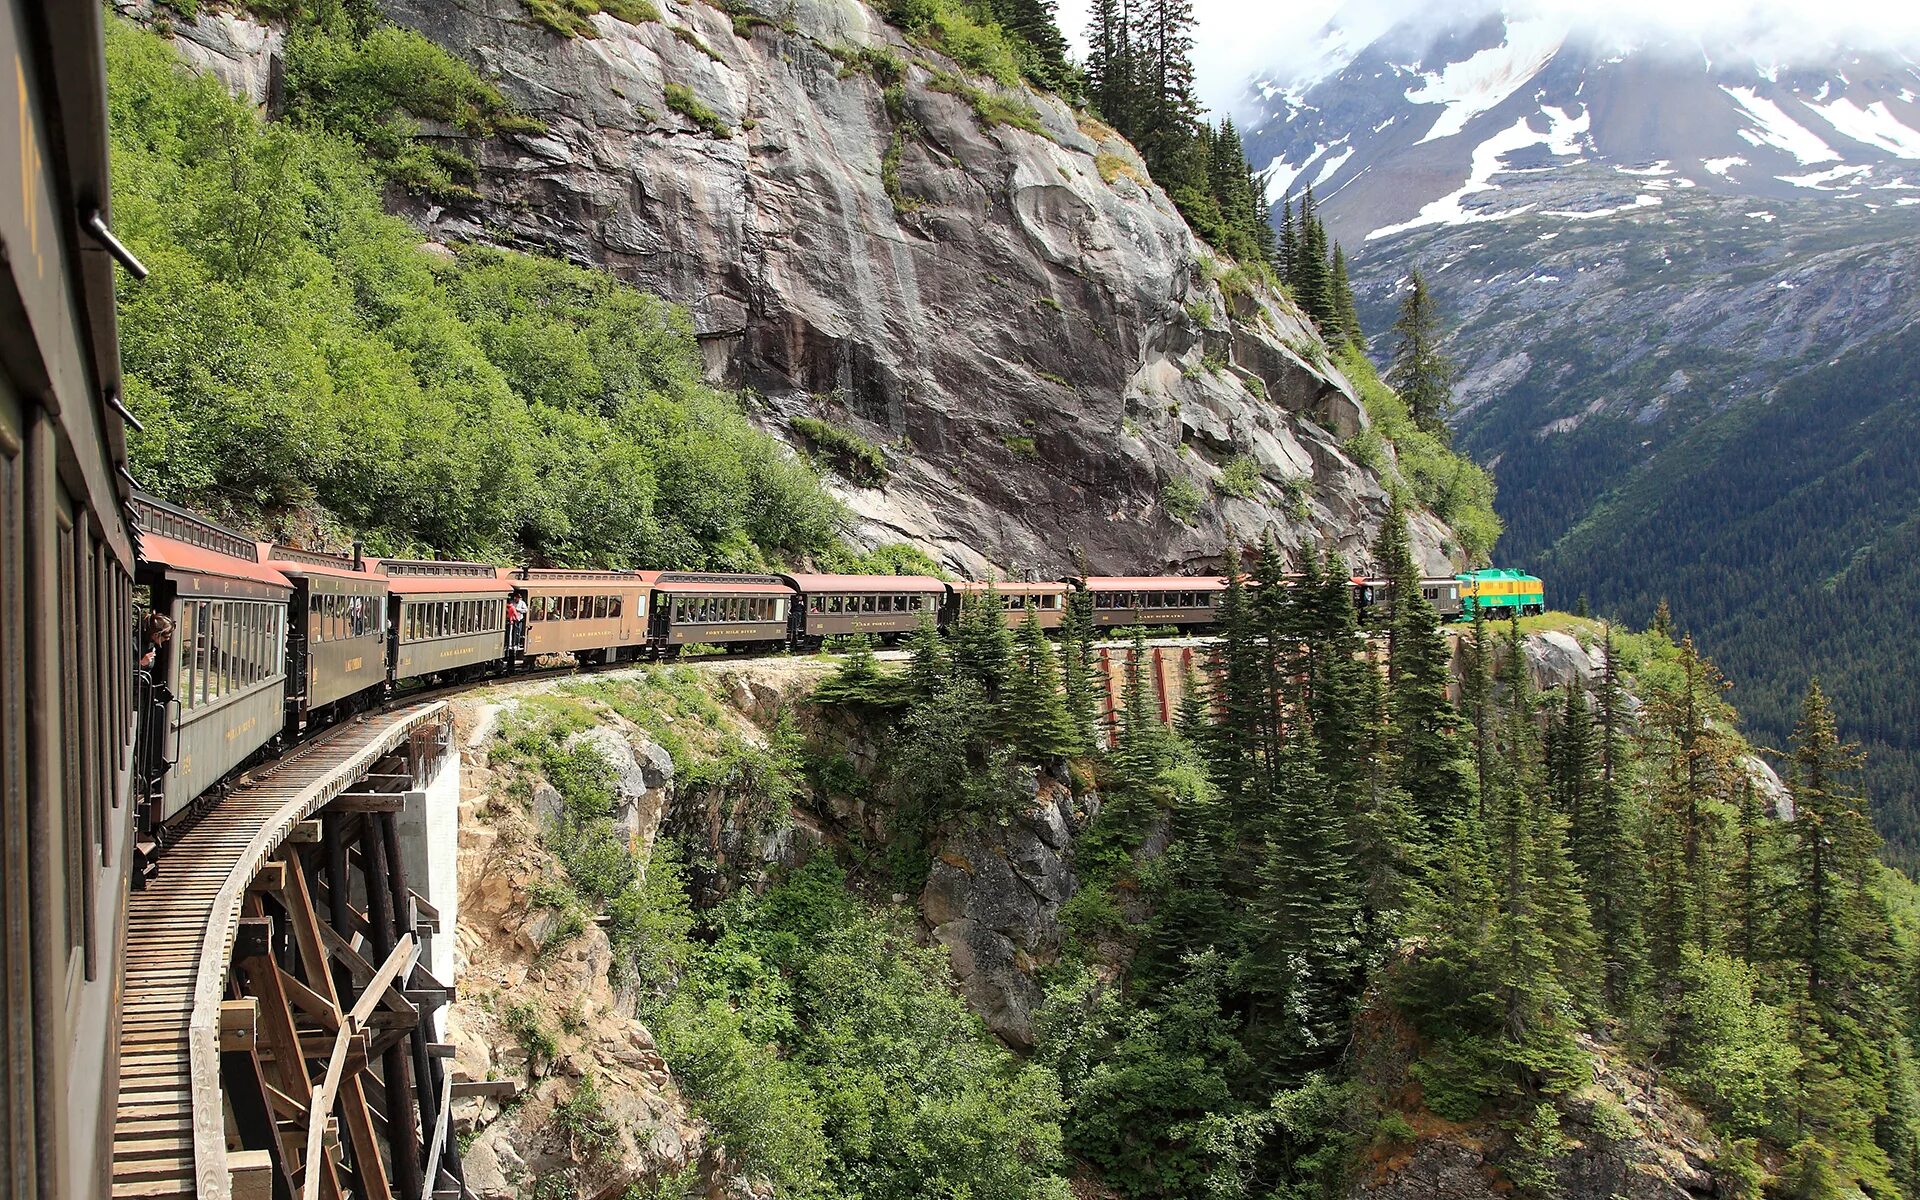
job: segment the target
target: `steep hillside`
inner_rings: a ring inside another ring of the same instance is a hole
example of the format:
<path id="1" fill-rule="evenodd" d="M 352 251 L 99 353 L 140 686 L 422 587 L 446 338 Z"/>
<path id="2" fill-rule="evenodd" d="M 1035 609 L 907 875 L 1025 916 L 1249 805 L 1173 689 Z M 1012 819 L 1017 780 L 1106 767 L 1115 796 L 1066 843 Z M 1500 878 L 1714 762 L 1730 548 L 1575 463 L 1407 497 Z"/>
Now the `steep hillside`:
<path id="1" fill-rule="evenodd" d="M 1894 578 L 1920 477 L 1905 444 L 1918 399 L 1910 370 L 1920 305 L 1920 76 L 1914 62 L 1800 45 L 1798 63 L 1761 62 L 1728 46 L 1604 40 L 1576 22 L 1472 13 L 1437 22 L 1369 27 L 1357 6 L 1335 20 L 1329 57 L 1299 76 L 1272 79 L 1260 88 L 1247 145 L 1296 196 L 1311 182 L 1325 220 L 1347 246 L 1366 327 L 1388 328 L 1410 264 L 1422 268 L 1442 299 L 1459 367 L 1456 445 L 1495 470 L 1507 532 L 1501 557 L 1548 574 L 1564 602 L 1584 593 L 1599 610 L 1643 623 L 1664 595 L 1740 683 L 1736 696 L 1765 742 L 1785 744 L 1801 678 L 1815 670 L 1835 688 L 1846 727 L 1873 749 L 1873 787 L 1896 858 L 1912 863 L 1920 764 L 1910 705 L 1889 685 L 1920 629 Z"/>
<path id="2" fill-rule="evenodd" d="M 845 497 L 875 535 L 925 540 L 950 562 L 1059 571 L 1082 551 L 1096 569 L 1177 566 L 1216 554 L 1228 523 L 1245 534 L 1271 527 L 1290 545 L 1310 534 L 1361 547 L 1384 510 L 1384 491 L 1340 449 L 1366 418 L 1308 326 L 1289 305 L 1220 284 L 1222 274 L 1124 143 L 1051 97 L 977 73 L 904 36 L 856 0 L 663 5 L 661 19 L 635 25 L 596 15 L 593 37 L 564 38 L 531 22 L 518 0 L 458 6 L 392 0 L 388 13 L 481 66 L 519 110 L 544 122 L 546 133 L 454 142 L 476 162 L 479 199 L 416 206 L 416 218 L 442 238 L 502 241 L 597 265 L 690 307 L 713 375 L 755 392 L 767 427 L 822 417 L 877 445 L 888 460 L 883 488 L 847 487 Z M 1220 488 L 1222 468 L 1237 458 L 1256 464 L 1245 489 Z M 1423 540 L 1436 551 L 1445 534 L 1428 525 Z"/>

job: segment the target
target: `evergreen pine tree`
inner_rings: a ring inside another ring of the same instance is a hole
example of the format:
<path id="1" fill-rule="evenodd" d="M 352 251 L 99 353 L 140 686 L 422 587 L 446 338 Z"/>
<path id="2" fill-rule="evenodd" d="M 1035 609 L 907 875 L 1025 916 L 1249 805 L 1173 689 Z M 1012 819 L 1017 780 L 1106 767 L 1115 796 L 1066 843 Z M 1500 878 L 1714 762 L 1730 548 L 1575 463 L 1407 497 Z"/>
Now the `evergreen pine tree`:
<path id="1" fill-rule="evenodd" d="M 1437 306 L 1423 276 L 1417 269 L 1412 272 L 1399 317 L 1394 326 L 1395 348 L 1385 381 L 1399 393 L 1417 427 L 1443 440 L 1449 437 L 1447 421 L 1452 405 L 1452 389 L 1457 369 L 1440 347 L 1442 332 Z"/>
<path id="2" fill-rule="evenodd" d="M 1261 1057 L 1291 1074 L 1326 1065 L 1345 1044 L 1348 1014 L 1364 958 L 1358 927 L 1358 900 L 1345 824 L 1335 809 L 1311 743 L 1297 732 L 1290 735 L 1273 770 L 1273 809 L 1262 825 L 1240 975 L 1248 986 L 1254 1039 L 1267 1051 Z"/>
<path id="3" fill-rule="evenodd" d="M 1345 343 L 1364 347 L 1364 335 L 1357 310 L 1357 303 L 1350 280 L 1348 264 L 1343 247 L 1335 243 L 1330 271 L 1330 286 L 1333 304 L 1333 327 L 1328 332 L 1329 339 L 1337 345 Z"/>
<path id="4" fill-rule="evenodd" d="M 1298 236 L 1292 201 L 1290 196 L 1283 201 L 1283 217 L 1278 236 L 1278 254 L 1277 269 L 1282 280 L 1291 288 L 1296 288 L 1296 264 L 1298 256 Z M 1299 295 L 1296 289 L 1295 298 Z"/>
<path id="5" fill-rule="evenodd" d="M 1466 671 L 1462 689 L 1465 714 L 1471 725 L 1478 814 L 1484 821 L 1493 748 L 1495 743 L 1493 696 L 1494 652 L 1484 608 L 1476 605 L 1465 653 Z"/>
<path id="6" fill-rule="evenodd" d="M 1263 692 L 1266 672 L 1262 662 L 1256 623 L 1237 549 L 1229 543 L 1224 560 L 1226 588 L 1219 611 L 1220 638 L 1216 645 L 1217 675 L 1220 685 L 1220 718 L 1213 731 L 1210 759 L 1211 775 L 1226 811 L 1237 826 L 1250 806 L 1259 763 L 1260 731 L 1263 725 Z"/>
<path id="7" fill-rule="evenodd" d="M 1396 770 L 1396 782 L 1424 824 L 1426 840 L 1433 846 L 1448 840 L 1468 785 L 1454 737 L 1455 713 L 1447 695 L 1451 680 L 1450 653 L 1433 607 L 1422 594 L 1420 573 L 1410 551 L 1404 507 L 1396 494 L 1374 549 L 1375 560 L 1391 585 L 1387 616 L 1388 657 L 1387 672 L 1389 731 L 1388 748 Z"/>
<path id="8" fill-rule="evenodd" d="M 1628 776 L 1629 765 L 1624 737 L 1624 695 L 1610 626 L 1603 633 L 1603 663 L 1598 681 L 1596 709 L 1599 731 L 1597 750 L 1598 781 L 1588 832 L 1577 842 L 1578 862 L 1585 880 L 1601 958 L 1603 999 L 1616 1011 L 1623 1007 L 1646 966 L 1642 913 L 1644 882 L 1641 851 Z"/>
<path id="9" fill-rule="evenodd" d="M 1058 661 L 1041 625 L 1037 609 L 1029 608 L 1015 639 L 1012 671 L 1004 702 L 1021 756 L 1034 761 L 1068 756 L 1079 743 L 1061 689 L 1061 675 Z"/>
<path id="10" fill-rule="evenodd" d="M 1095 663 L 1094 646 L 1096 631 L 1091 593 L 1076 586 L 1067 595 L 1061 630 L 1063 682 L 1066 708 L 1076 740 L 1075 753 L 1091 754 L 1103 744 L 1099 724 L 1103 708 L 1103 681 Z"/>

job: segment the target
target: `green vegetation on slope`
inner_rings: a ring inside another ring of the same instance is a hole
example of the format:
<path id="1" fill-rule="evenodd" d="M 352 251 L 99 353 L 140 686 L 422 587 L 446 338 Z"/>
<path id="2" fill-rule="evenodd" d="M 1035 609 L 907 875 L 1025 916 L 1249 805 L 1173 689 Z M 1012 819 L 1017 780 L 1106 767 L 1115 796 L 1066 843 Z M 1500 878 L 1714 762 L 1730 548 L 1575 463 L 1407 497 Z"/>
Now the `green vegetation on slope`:
<path id="1" fill-rule="evenodd" d="M 431 253 L 405 223 L 382 212 L 378 183 L 354 140 L 309 124 L 264 123 L 209 78 L 193 78 L 158 39 L 116 20 L 109 23 L 108 51 L 117 226 L 154 274 L 121 294 L 121 325 L 128 403 L 148 428 L 131 443 L 135 477 L 168 498 L 283 534 L 361 535 L 380 554 L 436 551 L 485 559 L 625 566 L 746 568 L 834 547 L 842 514 L 808 467 L 748 424 L 733 399 L 707 386 L 686 312 L 601 274 L 534 257 L 480 249 Z"/>
<path id="2" fill-rule="evenodd" d="M 717 708 L 691 670 L 652 671 L 635 681 L 575 686 L 557 696 L 520 697 L 491 753 L 495 768 L 509 773 L 509 793 L 525 798 L 536 776 L 555 786 L 563 809 L 539 831 L 565 873 L 532 899 L 576 917 L 559 923 L 549 947 L 584 930 L 588 915 L 605 915 L 618 983 L 637 988 L 641 1011 L 693 1112 L 706 1123 L 734 1166 L 799 1200 L 918 1200 L 933 1195 L 984 1200 L 1063 1200 L 1059 1091 L 1052 1072 L 1019 1062 L 994 1041 L 956 993 L 944 953 L 917 945 L 908 914 L 856 899 L 830 854 L 821 854 L 760 895 L 748 891 L 696 910 L 697 881 L 716 864 L 686 860 L 664 839 L 644 865 L 628 851 L 613 825 L 610 767 L 590 748 L 565 744 L 604 705 L 671 737 L 683 796 L 721 788 L 730 818 L 760 832 L 782 824 L 803 781 L 792 745 L 780 735 L 761 748 L 725 732 Z"/>
<path id="3" fill-rule="evenodd" d="M 905 673 L 889 676 L 858 654 L 816 696 L 848 710 L 886 713 L 881 775 L 862 795 L 896 805 L 889 855 L 909 888 L 947 829 L 1001 823 L 1026 796 L 1026 765 L 1071 752 L 1076 789 L 1098 783 L 1098 815 L 1074 843 L 1080 889 L 1060 914 L 1069 937 L 1040 1015 L 1036 1057 L 1060 1078 L 1066 1147 L 1112 1192 L 1132 1199 L 1345 1197 L 1355 1172 L 1443 1120 L 1484 1151 L 1519 1196 L 1557 1195 L 1555 1162 L 1585 1130 L 1619 1141 L 1637 1133 L 1622 1112 L 1583 1109 L 1594 1069 L 1580 1036 L 1593 1033 L 1619 1059 L 1653 1062 L 1706 1112 L 1725 1142 L 1717 1173 L 1730 1194 L 1920 1196 L 1920 1077 L 1912 1066 L 1919 892 L 1873 859 L 1877 844 L 1826 697 L 1808 690 L 1789 772 L 1799 819 L 1781 823 L 1766 812 L 1718 672 L 1689 642 L 1658 633 L 1614 637 L 1598 692 L 1534 693 L 1515 631 L 1472 630 L 1461 710 L 1448 701 L 1451 650 L 1415 586 L 1380 621 L 1387 671 L 1353 655 L 1355 616 L 1337 557 L 1292 587 L 1233 588 L 1225 599 L 1212 705 L 1184 704 L 1175 732 L 1164 730 L 1143 671 L 1127 672 L 1113 749 L 1096 750 L 1084 613 L 1070 613 L 1059 666 L 991 621 L 965 622 L 952 638 L 921 635 Z M 1390 525 L 1374 555 L 1407 586 L 1418 577 L 1403 532 Z M 1610 636 L 1597 623 L 1560 616 L 1535 622 L 1598 644 Z M 1288 566 L 1270 547 L 1247 567 L 1253 581 L 1276 583 Z"/>
<path id="4" fill-rule="evenodd" d="M 1699 641 L 1728 666 L 1744 713 L 1767 744 L 1783 749 L 1797 717 L 1796 696 L 1807 671 L 1817 671 L 1836 699 L 1847 731 L 1871 751 L 1866 781 L 1894 862 L 1911 871 L 1920 865 L 1920 697 L 1911 682 L 1920 672 L 1920 634 L 1914 597 L 1920 594 L 1920 421 L 1920 330 L 1909 329 L 1786 383 L 1767 404 L 1739 405 L 1692 428 L 1644 469 L 1633 474 L 1551 549 L 1541 570 L 1562 595 L 1588 594 L 1599 609 L 1644 621 L 1665 597 Z"/>

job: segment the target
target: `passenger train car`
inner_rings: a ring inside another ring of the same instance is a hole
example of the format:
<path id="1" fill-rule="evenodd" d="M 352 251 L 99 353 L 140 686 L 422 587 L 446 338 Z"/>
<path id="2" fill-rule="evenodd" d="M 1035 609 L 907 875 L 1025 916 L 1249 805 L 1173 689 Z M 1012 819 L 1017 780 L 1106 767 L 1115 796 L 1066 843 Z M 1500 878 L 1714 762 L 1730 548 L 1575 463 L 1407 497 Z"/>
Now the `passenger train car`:
<path id="1" fill-rule="evenodd" d="M 144 273 L 110 233 L 101 4 L 0 0 L 0 391 L 0 1196 L 53 1198 L 104 1196 L 118 1064 L 115 1031 L 136 796 L 131 773 L 136 647 L 132 590 L 135 545 L 124 503 L 130 495 L 114 306 L 114 256 Z"/>

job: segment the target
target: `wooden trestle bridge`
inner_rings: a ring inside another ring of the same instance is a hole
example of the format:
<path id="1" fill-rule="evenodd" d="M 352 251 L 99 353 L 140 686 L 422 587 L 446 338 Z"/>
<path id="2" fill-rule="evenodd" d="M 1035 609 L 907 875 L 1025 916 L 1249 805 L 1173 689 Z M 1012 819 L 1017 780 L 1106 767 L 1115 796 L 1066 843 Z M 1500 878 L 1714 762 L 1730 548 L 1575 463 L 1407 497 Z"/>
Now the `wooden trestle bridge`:
<path id="1" fill-rule="evenodd" d="M 446 1062 L 452 1048 L 435 1042 L 433 1014 L 453 996 L 422 962 L 423 939 L 440 934 L 438 913 L 409 887 L 397 824 L 406 793 L 424 788 L 443 755 L 453 753 L 448 705 L 432 700 L 361 717 L 299 746 L 220 799 L 161 857 L 159 876 L 131 897 L 120 1040 L 121 1079 L 113 1147 L 113 1194 L 118 1197 L 268 1198 L 279 1200 L 427 1200 L 464 1194 L 448 1116 L 456 1089 Z"/>

